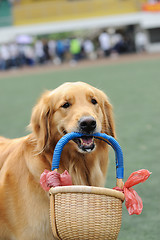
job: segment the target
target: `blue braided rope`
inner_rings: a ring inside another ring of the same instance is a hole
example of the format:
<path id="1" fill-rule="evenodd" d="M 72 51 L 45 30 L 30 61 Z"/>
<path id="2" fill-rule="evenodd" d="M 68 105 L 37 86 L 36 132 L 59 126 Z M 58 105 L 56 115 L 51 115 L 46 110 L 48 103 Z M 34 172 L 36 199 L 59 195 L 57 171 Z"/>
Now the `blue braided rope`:
<path id="1" fill-rule="evenodd" d="M 104 133 L 96 133 L 92 135 L 91 135 L 100 140 L 102 140 L 108 144 L 114 149 L 116 158 L 116 177 L 120 179 L 123 179 L 124 175 L 123 158 L 123 153 L 119 144 L 113 137 L 108 135 Z M 55 148 L 52 161 L 52 171 L 59 168 L 60 160 L 62 151 L 64 146 L 71 140 L 75 138 L 79 138 L 83 136 L 85 136 L 85 134 L 80 133 L 76 132 L 72 132 L 63 136 L 58 142 Z"/>

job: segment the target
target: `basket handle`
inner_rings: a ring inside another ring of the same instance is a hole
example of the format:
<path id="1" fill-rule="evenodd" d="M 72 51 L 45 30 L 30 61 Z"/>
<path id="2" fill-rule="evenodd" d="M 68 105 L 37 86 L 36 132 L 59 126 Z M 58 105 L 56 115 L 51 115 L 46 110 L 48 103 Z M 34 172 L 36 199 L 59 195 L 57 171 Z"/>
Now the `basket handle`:
<path id="1" fill-rule="evenodd" d="M 104 141 L 108 144 L 113 148 L 115 152 L 116 170 L 117 186 L 121 188 L 123 188 L 123 182 L 122 180 L 124 176 L 123 157 L 123 153 L 119 144 L 113 137 L 108 135 L 104 133 L 95 133 L 92 135 L 88 135 L 86 136 L 92 136 L 96 138 Z M 79 138 L 87 135 L 78 132 L 72 132 L 63 136 L 58 142 L 54 150 L 54 152 L 52 162 L 52 171 L 59 168 L 60 160 L 62 151 L 64 146 L 71 140 L 75 138 Z"/>

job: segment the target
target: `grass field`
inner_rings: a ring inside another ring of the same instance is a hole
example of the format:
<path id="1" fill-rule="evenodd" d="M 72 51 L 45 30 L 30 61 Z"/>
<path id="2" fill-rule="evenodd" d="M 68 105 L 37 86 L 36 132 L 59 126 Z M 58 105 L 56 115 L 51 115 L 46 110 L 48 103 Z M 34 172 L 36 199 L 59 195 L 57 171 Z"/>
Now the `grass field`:
<path id="1" fill-rule="evenodd" d="M 159 202 L 160 196 L 159 184 L 160 180 L 160 92 L 160 58 L 149 60 L 138 60 L 135 62 L 117 63 L 117 64 L 78 68 L 59 71 L 51 71 L 38 74 L 29 74 L 20 76 L 0 77 L 0 135 L 13 138 L 22 136 L 27 134 L 25 128 L 28 124 L 30 120 L 31 110 L 40 94 L 46 89 L 52 89 L 67 81 L 83 81 L 91 84 L 105 91 L 110 98 L 114 108 L 118 140 L 124 152 L 125 170 L 125 181 L 132 172 L 144 168 L 149 170 L 153 173 L 146 182 L 135 187 L 142 199 L 144 204 L 144 208 L 140 216 L 129 216 L 124 203 L 123 207 L 122 225 L 118 240 L 158 240 L 160 231 L 159 227 L 160 219 L 160 206 Z M 114 155 L 111 149 L 110 154 L 110 166 L 106 184 L 107 187 L 115 187 L 115 176 Z"/>

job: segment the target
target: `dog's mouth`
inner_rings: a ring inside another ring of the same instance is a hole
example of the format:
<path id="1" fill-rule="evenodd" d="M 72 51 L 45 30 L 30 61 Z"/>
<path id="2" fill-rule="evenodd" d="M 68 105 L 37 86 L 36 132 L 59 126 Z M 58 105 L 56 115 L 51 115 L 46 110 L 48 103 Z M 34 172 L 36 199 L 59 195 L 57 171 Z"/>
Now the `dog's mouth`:
<path id="1" fill-rule="evenodd" d="M 83 136 L 80 138 L 74 138 L 73 141 L 77 144 L 78 148 L 81 152 L 87 152 L 85 153 L 89 152 L 88 153 L 94 150 L 95 148 L 95 146 L 94 137 L 90 136 Z M 60 129 L 62 130 L 63 135 L 67 134 L 67 132 L 64 128 Z"/>
<path id="2" fill-rule="evenodd" d="M 76 138 L 72 140 L 77 144 L 77 145 L 80 150 L 84 152 L 88 152 L 88 153 L 94 150 L 95 147 L 94 138 L 90 136 L 84 136 L 80 138 Z"/>

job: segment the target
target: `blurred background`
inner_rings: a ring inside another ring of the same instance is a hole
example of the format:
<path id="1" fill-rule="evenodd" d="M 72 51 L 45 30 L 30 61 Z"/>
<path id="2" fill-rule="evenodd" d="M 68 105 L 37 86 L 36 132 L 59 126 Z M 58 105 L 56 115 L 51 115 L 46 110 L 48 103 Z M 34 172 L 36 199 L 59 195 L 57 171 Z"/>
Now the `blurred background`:
<path id="1" fill-rule="evenodd" d="M 26 66 L 31 66 L 47 64 L 57 65 L 68 62 L 74 64 L 81 60 L 93 60 L 105 57 L 115 57 L 123 54 L 144 53 L 154 53 L 160 52 L 160 5 L 159 1 L 153 0 L 44 0 L 0 0 L 0 70 L 6 70 Z"/>
<path id="2" fill-rule="evenodd" d="M 144 183 L 134 187 L 143 200 L 144 208 L 140 216 L 129 216 L 123 203 L 122 225 L 118 240 L 159 240 L 160 204 L 159 205 L 160 194 L 159 188 L 160 152 L 160 66 L 160 2 L 153 0 L 27 0 L 0 0 L 0 135 L 11 138 L 21 137 L 27 134 L 26 127 L 29 123 L 32 109 L 42 92 L 48 89 L 53 89 L 65 82 L 84 81 L 104 91 L 109 97 L 114 109 L 117 137 L 124 154 L 125 182 L 132 172 L 144 168 L 152 172 L 151 177 Z M 106 181 L 106 187 L 114 188 L 115 184 L 115 165 L 114 154 L 111 149 L 108 175 Z"/>

